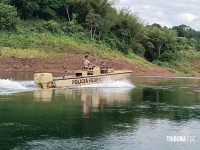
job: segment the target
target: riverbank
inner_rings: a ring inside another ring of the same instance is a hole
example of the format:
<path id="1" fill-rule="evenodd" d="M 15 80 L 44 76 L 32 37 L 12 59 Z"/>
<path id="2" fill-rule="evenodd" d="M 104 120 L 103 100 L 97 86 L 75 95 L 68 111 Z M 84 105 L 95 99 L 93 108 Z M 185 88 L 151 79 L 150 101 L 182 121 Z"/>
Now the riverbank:
<path id="1" fill-rule="evenodd" d="M 47 72 L 60 73 L 64 73 L 65 70 L 67 70 L 71 73 L 73 73 L 73 70 L 76 70 L 81 68 L 82 60 L 84 57 L 84 55 L 79 53 L 67 53 L 55 58 L 42 59 L 40 58 L 18 58 L 14 57 L 6 58 L 0 60 L 0 71 L 16 71 L 21 72 L 19 71 L 36 72 Z M 135 63 L 128 59 L 117 57 L 109 56 L 111 57 L 102 58 L 98 56 L 90 56 L 89 60 L 93 63 L 96 59 L 100 61 L 105 61 L 108 67 L 111 67 L 115 69 L 129 69 L 133 70 L 133 74 L 136 75 L 147 76 L 145 75 L 160 76 L 176 76 L 176 74 L 170 71 L 166 68 L 162 68 L 147 62 L 146 64 L 139 64 Z"/>
<path id="2" fill-rule="evenodd" d="M 75 70 L 81 68 L 81 61 L 87 52 L 90 56 L 90 60 L 93 61 L 96 59 L 106 62 L 108 67 L 111 67 L 115 69 L 130 69 L 134 71 L 134 75 L 155 76 L 175 76 L 200 77 L 200 52 L 195 50 L 180 50 L 176 52 L 176 57 L 172 60 L 170 58 L 164 61 L 157 60 L 150 62 L 146 61 L 145 58 L 130 51 L 130 53 L 126 55 L 120 51 L 116 49 L 111 48 L 110 45 L 92 40 L 86 39 L 82 39 L 72 36 L 66 35 L 61 33 L 39 32 L 34 32 L 27 27 L 28 26 L 23 26 L 21 32 L 12 32 L 12 34 L 5 32 L 1 32 L 0 37 L 0 71 L 15 71 L 22 72 L 26 71 L 31 72 L 51 72 L 62 73 L 66 70 L 72 73 L 74 69 Z"/>

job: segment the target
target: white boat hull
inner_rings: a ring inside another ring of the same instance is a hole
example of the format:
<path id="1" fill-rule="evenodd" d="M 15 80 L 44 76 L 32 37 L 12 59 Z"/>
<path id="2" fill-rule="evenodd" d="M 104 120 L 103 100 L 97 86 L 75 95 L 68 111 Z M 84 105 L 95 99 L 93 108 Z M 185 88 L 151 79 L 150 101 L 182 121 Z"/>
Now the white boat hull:
<path id="1" fill-rule="evenodd" d="M 52 77 L 52 75 L 48 73 L 44 73 L 36 74 L 34 76 L 34 81 L 37 86 L 41 88 L 57 88 L 70 87 L 86 85 L 93 84 L 97 84 L 109 79 L 117 81 L 118 80 L 123 80 L 128 78 L 132 75 L 132 71 L 130 70 L 118 70 L 111 73 L 95 75 L 82 76 L 78 77 L 74 76 L 58 77 Z"/>

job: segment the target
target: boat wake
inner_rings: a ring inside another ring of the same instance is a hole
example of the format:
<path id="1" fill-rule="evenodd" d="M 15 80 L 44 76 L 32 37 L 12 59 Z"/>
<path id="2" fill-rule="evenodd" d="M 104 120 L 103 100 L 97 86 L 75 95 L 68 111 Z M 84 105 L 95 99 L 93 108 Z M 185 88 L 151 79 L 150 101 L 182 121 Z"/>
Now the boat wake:
<path id="1" fill-rule="evenodd" d="M 27 91 L 31 91 L 37 89 L 35 86 L 33 81 L 15 81 L 11 79 L 0 79 L 0 95 L 10 94 L 15 93 Z"/>
<path id="2" fill-rule="evenodd" d="M 16 81 L 12 79 L 0 79 L 0 95 L 6 95 L 16 93 L 30 91 L 40 90 L 35 86 L 34 81 Z M 86 85 L 75 87 L 73 87 L 73 89 L 80 88 L 106 88 L 106 90 L 116 88 L 116 89 L 127 88 L 129 89 L 135 87 L 134 85 L 127 80 L 119 81 L 107 80 L 102 83 L 98 84 Z"/>

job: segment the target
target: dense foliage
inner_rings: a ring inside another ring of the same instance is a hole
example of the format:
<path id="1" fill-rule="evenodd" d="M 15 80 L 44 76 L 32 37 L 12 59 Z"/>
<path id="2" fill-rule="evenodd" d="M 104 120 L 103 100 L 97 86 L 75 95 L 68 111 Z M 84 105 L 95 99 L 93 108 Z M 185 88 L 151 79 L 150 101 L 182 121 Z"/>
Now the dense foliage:
<path id="1" fill-rule="evenodd" d="M 8 5 L 1 3 L 0 4 L 0 30 L 5 29 L 9 29 L 7 30 L 15 28 L 15 26 L 17 22 L 17 12 L 15 8 L 16 7 L 10 6 L 12 5 Z"/>
<path id="2" fill-rule="evenodd" d="M 191 50 L 196 51 L 200 51 L 200 32 L 193 30 L 190 26 L 182 25 L 176 26 L 171 29 L 155 24 L 145 26 L 140 19 L 134 14 L 125 9 L 118 11 L 114 8 L 113 4 L 118 1 L 100 0 L 33 0 L 0 0 L 0 30 L 9 30 L 14 28 L 16 24 L 17 13 L 21 20 L 27 22 L 33 19 L 36 24 L 28 29 L 35 32 L 48 32 L 67 35 L 77 39 L 86 39 L 94 41 L 98 44 L 105 43 L 109 48 L 116 49 L 127 55 L 133 53 L 142 56 L 147 60 L 155 62 L 159 61 L 164 62 L 170 62 L 178 59 L 178 51 L 187 51 Z M 18 26 L 15 32 L 21 32 L 20 27 L 20 20 Z"/>

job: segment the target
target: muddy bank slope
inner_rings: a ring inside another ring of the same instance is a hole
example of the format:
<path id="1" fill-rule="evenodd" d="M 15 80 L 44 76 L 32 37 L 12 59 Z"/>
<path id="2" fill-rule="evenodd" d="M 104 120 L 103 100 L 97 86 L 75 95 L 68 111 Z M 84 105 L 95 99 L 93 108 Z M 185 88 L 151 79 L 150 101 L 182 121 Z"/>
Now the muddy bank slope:
<path id="1" fill-rule="evenodd" d="M 73 71 L 81 68 L 82 60 L 85 57 L 82 54 L 68 53 L 59 58 L 43 59 L 25 59 L 13 57 L 0 60 L 0 71 L 19 71 L 40 72 L 45 72 L 60 73 L 64 73 L 65 69 L 72 73 Z M 116 69 L 129 69 L 133 70 L 134 75 L 151 76 L 176 76 L 176 74 L 171 72 L 167 69 L 166 68 L 162 68 L 152 64 L 148 64 L 142 65 L 134 63 L 124 59 L 112 57 L 101 59 L 103 58 L 89 56 L 91 57 L 88 59 L 92 62 L 96 59 L 102 61 L 102 60 L 106 62 L 107 66 Z"/>

